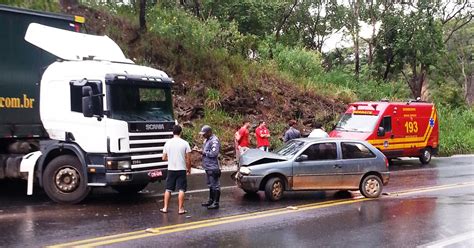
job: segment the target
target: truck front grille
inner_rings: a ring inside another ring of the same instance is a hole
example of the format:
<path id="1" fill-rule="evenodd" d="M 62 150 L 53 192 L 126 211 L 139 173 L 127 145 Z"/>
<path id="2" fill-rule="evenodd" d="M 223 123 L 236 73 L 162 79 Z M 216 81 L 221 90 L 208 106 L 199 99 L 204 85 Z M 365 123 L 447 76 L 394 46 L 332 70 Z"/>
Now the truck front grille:
<path id="1" fill-rule="evenodd" d="M 166 141 L 173 137 L 172 132 L 152 132 L 148 133 L 130 133 L 130 149 L 131 157 L 132 169 L 144 169 L 167 168 L 167 162 L 162 160 L 164 145 Z"/>

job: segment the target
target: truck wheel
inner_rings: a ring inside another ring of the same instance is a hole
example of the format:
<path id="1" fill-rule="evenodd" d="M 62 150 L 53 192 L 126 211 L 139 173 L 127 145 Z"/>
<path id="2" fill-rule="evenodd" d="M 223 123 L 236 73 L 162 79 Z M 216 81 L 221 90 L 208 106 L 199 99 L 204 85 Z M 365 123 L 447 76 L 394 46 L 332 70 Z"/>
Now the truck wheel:
<path id="1" fill-rule="evenodd" d="M 360 190 L 361 194 L 367 198 L 375 198 L 379 197 L 382 192 L 383 188 L 382 180 L 378 176 L 374 175 L 369 175 L 365 177 L 364 178 L 360 185 Z"/>
<path id="2" fill-rule="evenodd" d="M 144 183 L 146 184 L 141 184 L 123 185 L 118 185 L 112 186 L 112 188 L 121 194 L 125 194 L 129 195 L 131 194 L 135 194 L 144 189 L 148 184 L 149 183 Z"/>
<path id="3" fill-rule="evenodd" d="M 432 156 L 432 152 L 430 148 L 428 147 L 426 148 L 421 151 L 420 162 L 425 165 L 426 164 L 430 163 Z"/>
<path id="4" fill-rule="evenodd" d="M 268 200 L 273 201 L 277 201 L 281 199 L 283 195 L 284 189 L 284 184 L 283 182 L 280 178 L 276 177 L 275 177 L 268 180 L 265 186 L 265 195 Z"/>
<path id="5" fill-rule="evenodd" d="M 90 192 L 90 187 L 87 186 L 87 182 L 80 161 L 75 156 L 69 155 L 62 155 L 52 160 L 47 166 L 43 174 L 43 186 L 45 191 L 49 198 L 56 202 L 60 203 L 73 204 L 78 203 L 84 199 Z"/>

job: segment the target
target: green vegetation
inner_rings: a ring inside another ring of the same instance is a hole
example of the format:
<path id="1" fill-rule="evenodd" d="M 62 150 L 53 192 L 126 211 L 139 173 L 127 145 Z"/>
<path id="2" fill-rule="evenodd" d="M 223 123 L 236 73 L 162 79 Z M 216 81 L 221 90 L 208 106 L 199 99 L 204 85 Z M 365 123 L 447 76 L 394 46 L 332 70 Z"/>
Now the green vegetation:
<path id="1" fill-rule="evenodd" d="M 302 1 L 284 0 L 223 0 L 177 1 L 173 0 L 147 1 L 146 6 L 140 6 L 140 1 L 129 1 L 130 4 L 108 4 L 92 0 L 83 1 L 15 0 L 0 0 L 0 2 L 23 7 L 53 11 L 60 10 L 85 15 L 89 31 L 108 35 L 118 41 L 129 57 L 141 63 L 165 70 L 187 89 L 176 93 L 188 101 L 203 108 L 203 118 L 185 119 L 193 123 L 192 128 L 185 129 L 187 138 L 198 141 L 197 132 L 203 123 L 213 126 L 223 141 L 231 144 L 235 129 L 244 117 L 255 121 L 261 118 L 268 119 L 273 136 L 272 145 L 280 144 L 278 138 L 285 128 L 287 119 L 295 118 L 307 124 L 311 119 L 323 122 L 327 128 L 332 128 L 343 105 L 353 101 L 386 99 L 403 101 L 418 97 L 438 104 L 440 120 L 440 154 L 474 153 L 474 98 L 473 91 L 474 65 L 472 61 L 474 50 L 473 6 L 464 1 L 449 4 L 445 1 L 433 1 L 423 0 L 401 4 L 396 1 L 370 1 L 348 0 L 344 4 L 315 0 Z M 333 41 L 327 39 L 334 32 L 344 32 L 350 43 L 332 50 L 323 49 Z M 258 97 L 265 100 L 242 99 L 243 107 L 257 110 L 253 113 L 239 108 L 240 100 L 246 96 L 252 98 Z M 84 12 L 84 7 L 69 7 L 71 2 L 90 6 L 90 10 Z M 109 20 L 103 29 L 96 16 Z M 362 35 L 362 21 L 369 31 Z M 297 102 L 286 100 L 297 97 Z M 204 84 L 204 91 L 197 90 Z"/>
<path id="2" fill-rule="evenodd" d="M 454 108 L 442 106 L 437 108 L 440 119 L 439 125 L 440 129 L 440 155 L 463 154 L 473 153 L 474 145 L 474 111 L 470 110 L 464 110 L 460 108 Z"/>

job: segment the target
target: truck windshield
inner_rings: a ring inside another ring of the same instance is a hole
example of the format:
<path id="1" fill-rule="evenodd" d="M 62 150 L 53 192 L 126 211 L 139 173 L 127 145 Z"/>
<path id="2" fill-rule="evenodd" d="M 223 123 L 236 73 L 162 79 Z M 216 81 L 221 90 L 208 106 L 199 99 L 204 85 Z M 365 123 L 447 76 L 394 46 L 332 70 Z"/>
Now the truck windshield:
<path id="1" fill-rule="evenodd" d="M 349 113 L 345 113 L 339 122 L 336 127 L 336 130 L 342 131 L 363 132 L 371 132 L 373 131 L 377 121 L 379 117 L 376 115 L 357 115 Z"/>
<path id="2" fill-rule="evenodd" d="M 167 87 L 162 88 L 137 86 L 126 84 L 116 84 L 112 85 L 109 85 L 110 89 L 109 102 L 110 104 L 111 118 L 127 121 L 173 121 L 172 99 L 171 88 Z"/>

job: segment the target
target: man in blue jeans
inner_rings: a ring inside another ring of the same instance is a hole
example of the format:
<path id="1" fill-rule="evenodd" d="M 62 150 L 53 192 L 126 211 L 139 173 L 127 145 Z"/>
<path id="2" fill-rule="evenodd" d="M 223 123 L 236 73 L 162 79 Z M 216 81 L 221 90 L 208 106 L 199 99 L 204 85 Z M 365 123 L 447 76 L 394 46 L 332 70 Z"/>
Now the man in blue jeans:
<path id="1" fill-rule="evenodd" d="M 203 167 L 206 172 L 206 178 L 209 189 L 210 190 L 209 199 L 207 202 L 202 203 L 202 206 L 206 207 L 209 209 L 219 209 L 220 191 L 220 183 L 219 181 L 221 174 L 218 158 L 220 151 L 221 146 L 218 138 L 214 135 L 210 126 L 206 125 L 202 127 L 200 134 L 205 138 L 205 141 L 202 149 L 194 149 L 202 154 L 203 162 Z"/>

